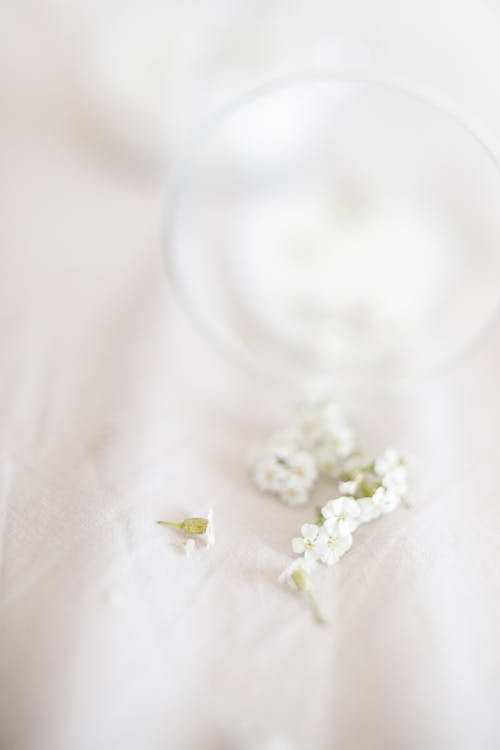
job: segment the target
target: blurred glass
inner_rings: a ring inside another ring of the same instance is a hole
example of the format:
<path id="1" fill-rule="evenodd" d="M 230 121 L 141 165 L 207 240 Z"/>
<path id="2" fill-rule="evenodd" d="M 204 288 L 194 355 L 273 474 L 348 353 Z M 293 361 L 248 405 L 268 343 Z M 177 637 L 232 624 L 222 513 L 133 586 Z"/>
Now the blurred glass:
<path id="1" fill-rule="evenodd" d="M 490 152 L 470 128 L 430 101 L 384 82 L 320 75 L 294 79 L 261 89 L 235 103 L 200 133 L 177 169 L 168 203 L 167 266 L 183 301 L 216 344 L 244 365 L 281 377 L 327 373 L 341 380 L 391 379 L 419 375 L 450 362 L 474 342 L 497 313 L 499 304 L 500 252 L 500 170 Z"/>

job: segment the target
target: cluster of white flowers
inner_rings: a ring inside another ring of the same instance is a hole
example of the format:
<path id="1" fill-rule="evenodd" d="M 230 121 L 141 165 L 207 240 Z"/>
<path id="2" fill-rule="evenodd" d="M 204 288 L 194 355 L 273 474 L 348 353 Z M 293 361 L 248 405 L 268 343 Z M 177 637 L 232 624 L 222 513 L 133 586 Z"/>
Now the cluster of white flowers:
<path id="1" fill-rule="evenodd" d="M 288 505 L 296 506 L 305 504 L 317 477 L 316 461 L 312 455 L 301 447 L 300 434 L 299 430 L 293 428 L 275 434 L 268 443 L 259 453 L 254 466 L 254 478 L 259 489 L 276 495 Z"/>
<path id="2" fill-rule="evenodd" d="M 293 561 L 280 577 L 281 582 L 286 581 L 293 587 L 305 592 L 312 601 L 317 614 L 317 605 L 310 575 L 320 563 L 332 566 L 352 547 L 352 535 L 361 524 L 369 522 L 395 510 L 402 502 L 406 502 L 408 489 L 408 470 L 404 459 L 395 449 L 388 449 L 372 462 L 364 465 L 359 460 L 343 473 L 339 486 L 341 496 L 328 502 L 319 510 L 317 523 L 305 523 L 301 529 L 301 536 L 292 539 L 292 548 L 295 553 L 302 556 Z"/>
<path id="3" fill-rule="evenodd" d="M 345 475 L 339 485 L 340 492 L 353 498 L 357 501 L 360 509 L 360 522 L 364 523 L 375 519 L 394 510 L 402 503 L 407 503 L 408 485 L 408 471 L 405 460 L 397 451 L 391 448 L 382 453 L 372 463 L 354 468 L 351 472 Z"/>
<path id="4" fill-rule="evenodd" d="M 331 391 L 325 387 L 315 388 L 307 392 L 298 405 L 297 425 L 274 434 L 265 446 L 258 452 L 254 465 L 254 479 L 259 489 L 276 495 L 288 505 L 296 506 L 305 504 L 309 497 L 310 492 L 320 474 L 338 478 L 353 457 L 356 447 L 354 433 L 338 406 L 333 399 Z"/>
<path id="5" fill-rule="evenodd" d="M 306 503 L 319 475 L 335 481 L 339 495 L 318 509 L 317 523 L 305 523 L 301 528 L 301 536 L 292 539 L 292 550 L 298 555 L 279 577 L 279 582 L 285 582 L 308 597 L 318 620 L 323 622 L 314 591 L 311 574 L 321 564 L 332 567 L 352 546 L 354 533 L 359 526 L 393 511 L 403 502 L 407 502 L 408 484 L 408 473 L 405 459 L 395 449 L 388 449 L 372 461 L 366 461 L 359 452 L 354 432 L 333 397 L 331 385 L 315 383 L 303 396 L 298 405 L 297 416 L 294 426 L 274 434 L 268 442 L 258 453 L 253 465 L 254 479 L 260 489 L 273 494 L 289 505 L 298 506 Z"/>
<path id="6" fill-rule="evenodd" d="M 331 389 L 326 385 L 316 385 L 307 390 L 298 406 L 299 418 L 299 428 L 302 439 L 302 444 L 315 458 L 318 471 L 323 474 L 336 478 L 344 469 L 344 464 L 356 452 L 356 441 L 354 432 L 334 398 Z"/>

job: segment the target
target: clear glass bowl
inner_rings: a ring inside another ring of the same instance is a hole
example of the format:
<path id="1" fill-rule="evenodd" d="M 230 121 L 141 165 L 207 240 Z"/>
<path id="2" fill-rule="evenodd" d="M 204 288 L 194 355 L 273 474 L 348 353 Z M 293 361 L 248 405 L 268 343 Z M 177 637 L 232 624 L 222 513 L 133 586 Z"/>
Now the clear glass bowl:
<path id="1" fill-rule="evenodd" d="M 328 374 L 340 380 L 390 379 L 421 375 L 452 361 L 476 340 L 498 313 L 500 293 L 500 170 L 492 154 L 473 130 L 447 111 L 419 95 L 382 81 L 325 75 L 299 77 L 268 86 L 242 98 L 202 130 L 175 171 L 168 202 L 167 267 L 183 301 L 216 344 L 246 366 L 281 377 Z"/>

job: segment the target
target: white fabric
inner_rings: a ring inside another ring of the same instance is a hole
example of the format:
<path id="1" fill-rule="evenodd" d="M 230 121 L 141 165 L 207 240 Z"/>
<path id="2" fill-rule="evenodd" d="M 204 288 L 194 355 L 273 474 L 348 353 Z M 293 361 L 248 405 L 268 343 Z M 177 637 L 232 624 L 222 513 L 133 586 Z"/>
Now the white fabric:
<path id="1" fill-rule="evenodd" d="M 353 548 L 338 567 L 318 575 L 318 593 L 330 625 L 318 628 L 304 602 L 276 581 L 290 554 L 289 542 L 305 519 L 303 509 L 287 509 L 253 489 L 244 460 L 249 446 L 287 419 L 288 390 L 264 385 L 220 360 L 179 309 L 168 287 L 161 259 L 162 179 L 122 169 L 93 148 L 62 107 L 65 72 L 57 69 L 47 41 L 36 47 L 40 26 L 32 8 L 26 18 L 12 6 L 3 10 L 2 38 L 21 55 L 10 74 L 2 67 L 5 113 L 0 122 L 2 231 L 0 250 L 0 746 L 9 750 L 206 750 L 230 748 L 246 727 L 284 734 L 301 750 L 390 750 L 492 750 L 500 744 L 499 480 L 498 461 L 500 330 L 498 324 L 461 363 L 412 389 L 340 394 L 356 416 L 368 451 L 394 444 L 418 458 L 413 511 L 400 511 L 358 531 Z M 218 543 L 210 553 L 194 553 L 188 560 L 175 545 L 176 532 L 158 527 L 154 520 L 203 513 L 214 506 Z M 28 41 L 32 54 L 23 63 Z"/>

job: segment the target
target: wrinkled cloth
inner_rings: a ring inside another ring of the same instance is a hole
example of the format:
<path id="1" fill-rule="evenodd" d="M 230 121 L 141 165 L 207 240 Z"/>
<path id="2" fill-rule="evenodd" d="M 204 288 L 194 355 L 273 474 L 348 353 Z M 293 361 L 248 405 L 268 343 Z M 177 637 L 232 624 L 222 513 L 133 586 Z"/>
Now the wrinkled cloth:
<path id="1" fill-rule="evenodd" d="M 353 548 L 337 567 L 318 572 L 317 593 L 329 624 L 317 626 L 305 601 L 276 581 L 291 555 L 290 541 L 315 508 L 287 508 L 256 490 L 249 477 L 247 458 L 249 447 L 288 420 L 292 384 L 268 384 L 223 360 L 183 312 L 166 278 L 162 257 L 163 179 L 126 170 L 100 157 L 50 102 L 54 92 L 26 101 L 12 89 L 5 97 L 9 116 L 1 121 L 0 368 L 0 745 L 8 750 L 206 750 L 230 748 L 247 725 L 286 736 L 297 750 L 398 750 L 492 750 L 500 744 L 500 584 L 499 399 L 500 326 L 497 322 L 468 354 L 448 368 L 413 385 L 338 392 L 352 414 L 368 454 L 392 444 L 415 457 L 412 510 L 400 510 L 357 531 Z M 156 526 L 155 519 L 203 515 L 212 505 L 218 530 L 215 548 L 185 557 L 177 531 Z"/>

